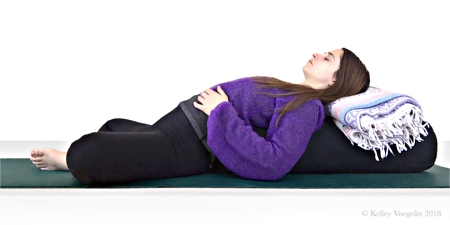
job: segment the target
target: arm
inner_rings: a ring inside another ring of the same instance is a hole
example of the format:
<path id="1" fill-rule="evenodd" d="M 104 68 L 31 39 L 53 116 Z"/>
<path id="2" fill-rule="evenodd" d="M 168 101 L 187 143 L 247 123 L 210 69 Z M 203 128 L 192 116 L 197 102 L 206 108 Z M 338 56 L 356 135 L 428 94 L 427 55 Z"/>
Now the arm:
<path id="1" fill-rule="evenodd" d="M 241 177 L 258 180 L 277 180 L 289 172 L 302 155 L 305 150 L 311 136 L 318 129 L 319 119 L 324 119 L 320 114 L 321 107 L 315 103 L 311 101 L 305 103 L 299 108 L 287 113 L 281 118 L 277 127 L 275 127 L 276 118 L 278 114 L 275 114 L 271 120 L 267 135 L 265 139 L 254 132 L 251 126 L 246 126 L 230 102 L 224 102 L 220 104 L 213 110 L 212 110 L 207 122 L 208 144 L 214 153 L 224 166 Z"/>

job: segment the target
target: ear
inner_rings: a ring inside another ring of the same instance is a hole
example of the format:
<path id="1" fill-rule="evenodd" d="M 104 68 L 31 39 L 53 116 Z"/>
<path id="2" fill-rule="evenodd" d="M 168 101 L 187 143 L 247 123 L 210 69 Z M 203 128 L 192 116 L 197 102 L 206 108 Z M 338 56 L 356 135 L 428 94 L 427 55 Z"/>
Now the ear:
<path id="1" fill-rule="evenodd" d="M 336 74 L 334 74 L 332 80 L 328 85 L 331 86 L 335 83 L 336 79 Z"/>

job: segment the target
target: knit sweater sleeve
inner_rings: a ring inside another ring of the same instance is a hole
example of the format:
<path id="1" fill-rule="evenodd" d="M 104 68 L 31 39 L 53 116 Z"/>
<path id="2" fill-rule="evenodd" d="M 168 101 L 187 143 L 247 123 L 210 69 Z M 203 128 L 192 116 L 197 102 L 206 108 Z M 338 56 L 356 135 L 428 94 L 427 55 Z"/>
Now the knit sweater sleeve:
<path id="1" fill-rule="evenodd" d="M 323 120 L 323 107 L 315 101 L 308 101 L 297 109 L 286 113 L 280 120 L 277 126 L 274 126 L 279 113 L 274 113 L 267 131 L 267 136 L 264 138 L 255 133 L 252 127 L 244 123 L 230 102 L 224 102 L 218 105 L 210 114 L 207 121 L 207 142 L 211 149 L 224 166 L 236 174 L 244 178 L 256 180 L 266 180 L 270 181 L 279 179 L 289 172 L 302 155 L 305 150 L 310 138 L 314 132 L 322 126 Z M 280 102 L 278 102 L 276 107 L 279 107 Z"/>

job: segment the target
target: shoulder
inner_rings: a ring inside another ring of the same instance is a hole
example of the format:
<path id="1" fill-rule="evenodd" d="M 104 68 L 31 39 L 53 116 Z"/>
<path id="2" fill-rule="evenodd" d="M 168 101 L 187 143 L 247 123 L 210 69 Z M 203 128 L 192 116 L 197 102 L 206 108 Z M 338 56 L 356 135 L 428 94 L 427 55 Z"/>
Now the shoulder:
<path id="1" fill-rule="evenodd" d="M 313 117 L 317 118 L 317 122 L 316 131 L 322 126 L 325 118 L 324 107 L 322 103 L 319 99 L 313 99 L 315 100 L 310 100 L 301 105 L 300 108 L 302 108 L 310 113 L 311 117 Z"/>
<path id="2" fill-rule="evenodd" d="M 312 99 L 314 100 L 310 100 L 304 103 L 303 105 L 307 105 L 307 106 L 315 108 L 319 110 L 319 111 L 323 111 L 324 109 L 324 107 L 322 103 L 319 99 Z"/>
<path id="3" fill-rule="evenodd" d="M 306 102 L 301 105 L 300 105 L 298 109 L 302 111 L 308 111 L 312 113 L 316 113 L 320 115 L 324 114 L 324 107 L 321 101 L 317 99 L 313 99 L 313 100 L 306 101 Z"/>
<path id="4" fill-rule="evenodd" d="M 312 123 L 316 125 L 315 132 L 322 126 L 325 118 L 324 107 L 322 103 L 319 99 L 314 99 L 305 102 L 297 108 L 285 114 L 287 120 L 289 120 L 292 122 L 297 121 L 295 122 L 300 122 L 304 123 L 305 122 Z M 293 97 L 287 97 L 277 98 L 277 104 L 276 108 L 280 108 L 280 107 L 285 105 L 285 104 L 293 99 Z"/>

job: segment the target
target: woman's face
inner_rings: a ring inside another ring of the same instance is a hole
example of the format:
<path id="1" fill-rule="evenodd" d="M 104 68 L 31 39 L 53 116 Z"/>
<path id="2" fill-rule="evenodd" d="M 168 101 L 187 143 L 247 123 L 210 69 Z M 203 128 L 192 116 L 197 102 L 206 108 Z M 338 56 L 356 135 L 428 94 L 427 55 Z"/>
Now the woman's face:
<path id="1" fill-rule="evenodd" d="M 335 72 L 339 69 L 340 65 L 340 60 L 345 52 L 341 49 L 337 49 L 330 52 L 327 52 L 323 54 L 315 53 L 302 69 L 305 77 L 305 83 L 315 88 L 326 88 L 334 83 L 335 78 L 334 77 Z"/>

